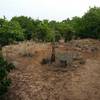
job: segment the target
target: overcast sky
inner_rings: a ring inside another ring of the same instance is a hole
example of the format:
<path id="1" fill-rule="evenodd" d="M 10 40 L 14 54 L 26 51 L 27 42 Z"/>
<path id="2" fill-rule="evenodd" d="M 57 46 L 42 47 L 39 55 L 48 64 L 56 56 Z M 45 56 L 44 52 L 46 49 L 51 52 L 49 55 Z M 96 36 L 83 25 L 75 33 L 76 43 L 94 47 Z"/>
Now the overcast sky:
<path id="1" fill-rule="evenodd" d="M 100 0 L 0 0 L 0 17 L 2 17 L 4 15 L 9 19 L 14 16 L 18 16 L 22 15 L 29 16 L 36 19 L 38 18 L 41 19 L 58 20 L 63 20 L 69 17 L 70 18 L 76 16 L 82 16 L 84 13 L 85 12 L 90 8 L 88 7 L 92 7 L 96 6 L 100 7 Z"/>

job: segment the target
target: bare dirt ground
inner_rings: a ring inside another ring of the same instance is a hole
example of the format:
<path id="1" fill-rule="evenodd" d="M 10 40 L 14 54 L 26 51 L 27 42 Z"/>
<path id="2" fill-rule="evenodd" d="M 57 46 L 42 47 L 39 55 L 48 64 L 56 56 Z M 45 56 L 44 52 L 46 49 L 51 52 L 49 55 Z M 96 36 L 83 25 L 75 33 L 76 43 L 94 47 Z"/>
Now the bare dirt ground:
<path id="1" fill-rule="evenodd" d="M 82 55 L 86 61 L 86 63 L 73 70 L 65 71 L 66 72 L 58 71 L 53 71 L 51 67 L 51 69 L 46 65 L 41 65 L 41 60 L 48 55 L 50 55 L 50 53 L 51 49 L 50 44 L 34 44 L 36 45 L 35 47 L 33 42 L 33 44 L 30 44 L 30 52 L 34 54 L 32 57 L 27 57 L 20 55 L 24 52 L 22 49 L 23 44 L 16 45 L 5 47 L 4 51 L 2 51 L 7 53 L 3 55 L 5 56 L 5 58 L 16 65 L 16 69 L 11 72 L 9 76 L 12 80 L 12 84 L 10 88 L 9 89 L 7 96 L 6 94 L 6 99 L 9 100 L 100 100 L 100 49 L 96 50 L 95 52 L 91 52 L 88 50 L 84 50 L 76 46 L 75 43 L 81 46 L 83 46 L 89 44 L 88 46 L 88 48 L 90 44 L 93 46 L 100 47 L 100 42 L 95 40 L 82 40 L 78 41 L 78 43 L 74 41 L 74 42 L 64 45 L 64 48 L 61 48 L 66 50 L 71 49 L 76 50 L 82 53 Z M 35 50 L 35 54 L 34 52 Z"/>

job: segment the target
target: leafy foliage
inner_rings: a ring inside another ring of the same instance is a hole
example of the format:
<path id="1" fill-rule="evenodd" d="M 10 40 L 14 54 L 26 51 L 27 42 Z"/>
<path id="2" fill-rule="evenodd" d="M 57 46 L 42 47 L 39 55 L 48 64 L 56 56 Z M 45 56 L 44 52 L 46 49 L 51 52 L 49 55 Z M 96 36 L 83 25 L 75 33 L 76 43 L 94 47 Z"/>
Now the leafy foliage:
<path id="1" fill-rule="evenodd" d="M 37 22 L 33 20 L 33 19 L 29 17 L 29 18 L 24 16 L 16 17 L 16 16 L 12 18 L 11 21 L 17 21 L 20 25 L 24 31 L 24 33 L 25 39 L 30 40 L 32 37 L 33 32 L 34 33 L 36 26 L 36 24 Z"/>
<path id="2" fill-rule="evenodd" d="M 6 45 L 10 43 L 13 43 L 15 41 L 19 41 L 24 39 L 23 31 L 18 22 L 14 21 L 8 21 L 6 20 L 0 19 L 3 20 L 3 23 L 1 23 L 0 32 L 0 45 L 2 46 Z"/>
<path id="3" fill-rule="evenodd" d="M 0 19 L 0 46 L 2 46 L 6 45 L 15 41 L 27 40 L 31 40 L 32 39 L 36 41 L 49 42 L 54 41 L 58 41 L 62 38 L 64 38 L 66 42 L 67 41 L 68 41 L 74 38 L 74 39 L 81 38 L 89 38 L 100 39 L 100 7 L 93 7 L 95 8 L 90 8 L 82 17 L 78 17 L 76 16 L 71 19 L 69 19 L 69 18 L 60 22 L 55 21 L 53 20 L 51 21 L 47 20 L 43 20 L 41 21 L 38 19 L 35 20 L 29 17 L 23 16 L 16 17 L 18 16 L 13 17 L 10 21 L 9 21 L 4 18 L 5 19 Z"/>
<path id="4" fill-rule="evenodd" d="M 13 64 L 11 63 L 9 63 L 3 59 L 4 58 L 0 56 L 0 98 L 6 91 L 7 93 L 8 88 L 10 85 L 11 81 L 7 76 L 11 69 L 12 70 L 14 68 L 15 68 Z"/>
<path id="5" fill-rule="evenodd" d="M 100 8 L 93 7 L 95 8 L 91 8 L 82 18 L 83 24 L 82 22 L 83 26 L 82 24 L 83 28 L 83 29 L 80 30 L 81 34 L 80 33 L 80 37 L 87 38 L 93 38 L 100 39 L 100 26 L 99 28 L 100 24 Z"/>

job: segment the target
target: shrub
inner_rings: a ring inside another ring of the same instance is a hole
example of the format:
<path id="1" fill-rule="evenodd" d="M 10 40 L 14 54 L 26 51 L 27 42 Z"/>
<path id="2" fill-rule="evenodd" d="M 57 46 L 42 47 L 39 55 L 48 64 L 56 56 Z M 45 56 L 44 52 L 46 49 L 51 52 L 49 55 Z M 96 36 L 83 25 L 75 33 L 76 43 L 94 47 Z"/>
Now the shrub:
<path id="1" fill-rule="evenodd" d="M 56 57 L 60 62 L 62 65 L 62 66 L 66 67 L 64 66 L 71 66 L 73 61 L 73 59 L 71 55 L 71 54 L 62 53 L 58 53 L 57 52 Z"/>
<path id="2" fill-rule="evenodd" d="M 47 64 L 51 63 L 51 60 L 47 58 L 43 58 L 41 62 L 41 64 Z"/>
<path id="3" fill-rule="evenodd" d="M 0 98 L 7 92 L 8 88 L 10 85 L 11 81 L 7 76 L 10 71 L 11 70 L 15 68 L 13 64 L 12 63 L 8 63 L 8 62 L 4 60 L 2 56 L 0 56 Z"/>

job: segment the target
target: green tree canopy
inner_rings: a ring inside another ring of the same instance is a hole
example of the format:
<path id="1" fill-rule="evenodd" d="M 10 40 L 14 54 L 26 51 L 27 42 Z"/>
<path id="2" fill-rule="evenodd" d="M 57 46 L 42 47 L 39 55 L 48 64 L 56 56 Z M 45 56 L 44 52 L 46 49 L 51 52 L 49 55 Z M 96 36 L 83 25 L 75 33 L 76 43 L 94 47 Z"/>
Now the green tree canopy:
<path id="1" fill-rule="evenodd" d="M 14 41 L 20 41 L 24 39 L 23 31 L 22 28 L 21 28 L 19 23 L 15 21 L 10 21 L 4 20 L 4 21 L 1 27 L 0 28 L 0 44 L 1 46 L 6 45 L 13 42 Z"/>

